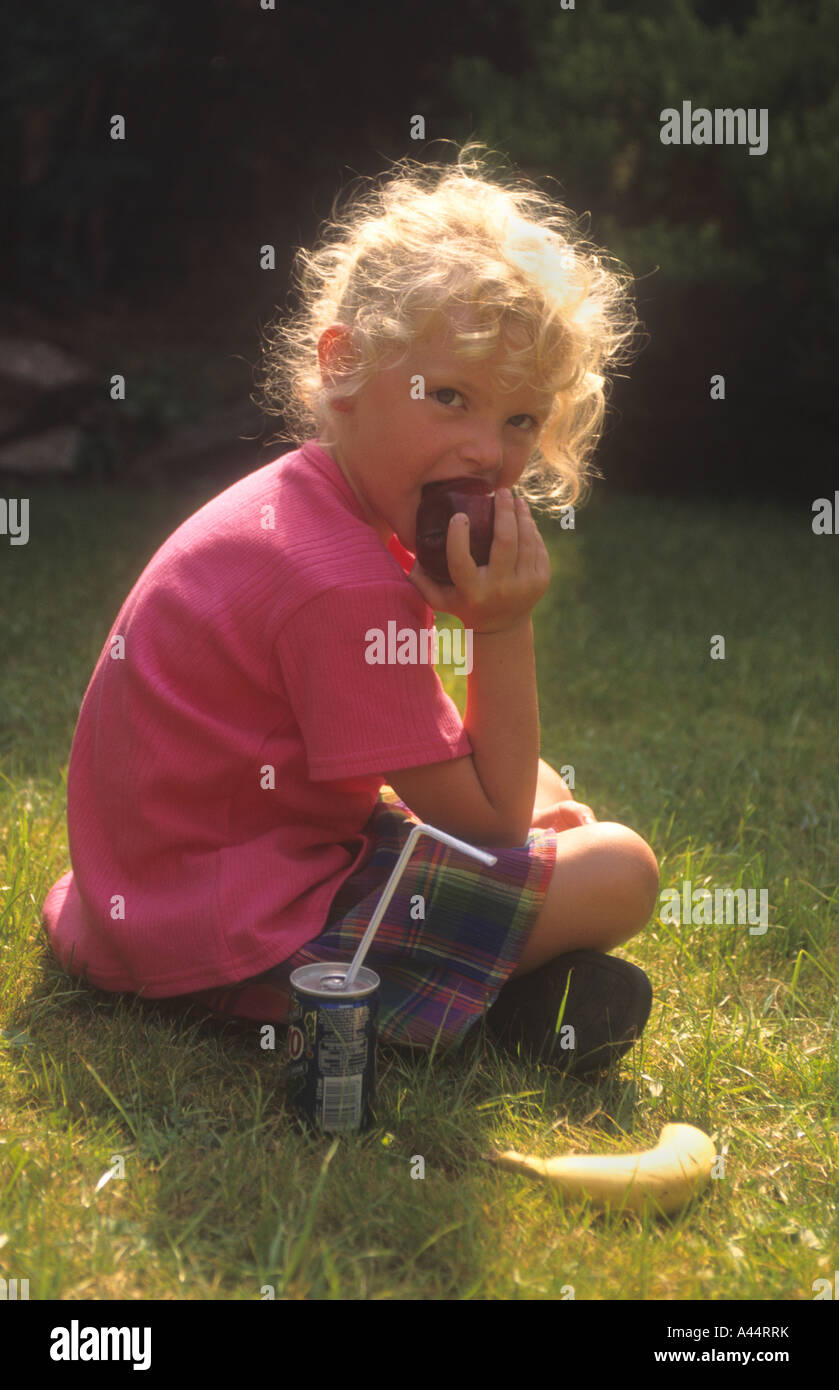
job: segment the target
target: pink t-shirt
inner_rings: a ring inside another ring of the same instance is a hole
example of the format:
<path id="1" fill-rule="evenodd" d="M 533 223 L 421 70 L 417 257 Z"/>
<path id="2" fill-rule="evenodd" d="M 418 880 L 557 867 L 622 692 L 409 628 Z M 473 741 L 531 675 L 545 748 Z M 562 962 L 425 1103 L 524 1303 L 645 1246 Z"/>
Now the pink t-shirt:
<path id="1" fill-rule="evenodd" d="M 164 997 L 236 982 L 278 964 L 323 930 L 337 888 L 371 852 L 363 830 L 387 771 L 465 756 L 473 751 L 456 708 L 430 664 L 369 664 L 369 629 L 431 628 L 434 613 L 405 575 L 413 560 L 394 537 L 388 549 L 368 522 L 340 468 L 313 440 L 230 486 L 181 525 L 149 561 L 113 624 L 81 706 L 68 773 L 68 828 L 72 869 L 54 885 L 44 904 L 44 923 L 62 965 L 102 988 Z"/>

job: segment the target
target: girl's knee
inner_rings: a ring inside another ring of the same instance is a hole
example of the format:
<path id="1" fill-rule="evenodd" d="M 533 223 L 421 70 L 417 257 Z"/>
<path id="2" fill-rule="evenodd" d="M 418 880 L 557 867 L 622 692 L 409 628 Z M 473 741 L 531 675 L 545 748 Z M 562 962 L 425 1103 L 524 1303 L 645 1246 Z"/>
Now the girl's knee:
<path id="1" fill-rule="evenodd" d="M 658 862 L 649 844 L 636 832 L 621 823 L 600 822 L 589 829 L 597 832 L 600 852 L 606 862 L 603 866 L 616 899 L 620 904 L 620 916 L 623 920 L 625 933 L 623 939 L 640 931 L 655 913 L 658 901 L 660 878 Z"/>
<path id="2" fill-rule="evenodd" d="M 638 834 L 620 823 L 600 822 L 568 830 L 558 835 L 556 862 L 550 885 L 515 974 L 524 974 L 561 953 L 582 948 L 610 951 L 641 931 L 656 910 L 659 887 L 659 867 L 650 846 Z"/>

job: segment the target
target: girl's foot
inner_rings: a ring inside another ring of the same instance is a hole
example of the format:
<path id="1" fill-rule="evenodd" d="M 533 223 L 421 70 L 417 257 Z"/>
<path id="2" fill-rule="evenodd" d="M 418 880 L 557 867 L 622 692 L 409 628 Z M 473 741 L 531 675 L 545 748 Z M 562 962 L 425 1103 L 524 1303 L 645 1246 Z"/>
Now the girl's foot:
<path id="1" fill-rule="evenodd" d="M 573 1075 L 582 1076 L 607 1068 L 630 1048 L 641 1034 L 649 1016 L 653 993 L 648 976 L 637 966 L 611 955 L 591 950 L 577 950 L 558 957 L 535 970 L 506 983 L 486 1015 L 487 1034 L 506 1049 L 532 1060 L 540 1060 Z"/>

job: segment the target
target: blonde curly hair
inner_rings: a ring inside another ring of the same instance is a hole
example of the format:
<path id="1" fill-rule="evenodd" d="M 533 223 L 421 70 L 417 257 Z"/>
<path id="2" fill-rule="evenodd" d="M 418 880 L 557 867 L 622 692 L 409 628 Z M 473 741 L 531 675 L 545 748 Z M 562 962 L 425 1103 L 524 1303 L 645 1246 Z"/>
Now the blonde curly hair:
<path id="1" fill-rule="evenodd" d="M 268 327 L 262 357 L 261 408 L 268 414 L 282 414 L 286 429 L 278 441 L 315 437 L 330 445 L 331 401 L 358 393 L 377 372 L 402 360 L 414 345 L 444 328 L 454 329 L 454 352 L 472 360 L 490 357 L 500 344 L 507 350 L 506 367 L 493 375 L 500 390 L 511 390 L 524 383 L 544 395 L 548 414 L 516 490 L 530 503 L 552 514 L 586 496 L 590 486 L 590 460 L 602 428 L 606 403 L 605 368 L 627 359 L 638 322 L 628 294 L 629 272 L 582 238 L 574 214 L 518 175 L 499 182 L 487 177 L 485 146 L 472 140 L 459 150 L 456 164 L 421 164 L 405 156 L 381 186 L 371 182 L 340 211 L 337 198 L 314 251 L 298 248 L 291 273 L 300 297 L 297 313 Z M 343 376 L 324 385 L 317 350 L 321 334 L 334 323 L 351 327 L 354 356 Z"/>

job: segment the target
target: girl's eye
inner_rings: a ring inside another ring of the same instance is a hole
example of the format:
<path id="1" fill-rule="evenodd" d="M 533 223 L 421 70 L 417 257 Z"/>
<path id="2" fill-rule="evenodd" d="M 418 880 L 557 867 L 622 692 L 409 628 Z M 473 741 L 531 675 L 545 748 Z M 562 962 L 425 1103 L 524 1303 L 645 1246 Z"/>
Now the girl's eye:
<path id="1" fill-rule="evenodd" d="M 524 413 L 510 418 L 512 422 L 518 420 L 529 422 L 523 429 L 517 426 L 522 433 L 526 430 L 537 429 L 540 427 L 536 418 L 529 414 Z M 454 396 L 463 399 L 462 394 L 454 388 L 440 388 L 429 393 L 433 398 L 448 397 Z M 440 403 L 444 405 L 452 405 L 452 401 L 443 399 Z"/>

